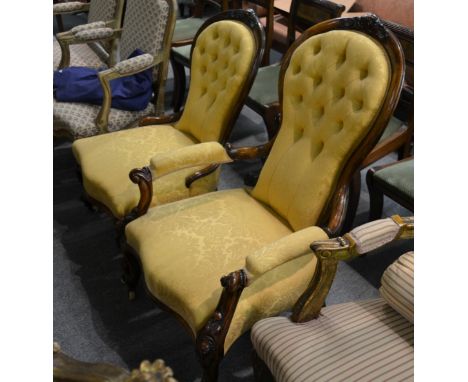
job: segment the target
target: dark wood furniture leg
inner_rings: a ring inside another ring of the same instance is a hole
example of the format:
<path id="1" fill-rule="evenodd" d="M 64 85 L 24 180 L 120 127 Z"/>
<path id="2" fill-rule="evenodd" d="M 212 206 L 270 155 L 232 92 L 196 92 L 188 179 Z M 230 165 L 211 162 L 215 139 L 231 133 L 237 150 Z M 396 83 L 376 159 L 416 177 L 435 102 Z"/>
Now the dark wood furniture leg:
<path id="1" fill-rule="evenodd" d="M 128 290 L 128 299 L 131 301 L 135 299 L 136 295 L 136 288 L 138 284 L 142 271 L 141 265 L 138 258 L 128 246 L 123 250 L 123 257 L 122 264 L 123 274 L 121 280 L 126 286 Z"/>
<path id="2" fill-rule="evenodd" d="M 369 193 L 370 202 L 369 221 L 380 219 L 382 215 L 383 207 L 383 193 L 381 189 L 375 185 L 374 180 L 374 175 L 376 171 L 374 168 L 368 170 L 366 177 L 366 181 Z"/>
<path id="3" fill-rule="evenodd" d="M 175 59 L 171 51 L 170 61 L 173 69 L 174 75 L 174 83 L 173 104 L 174 112 L 179 112 L 183 104 L 185 96 L 186 86 L 186 79 L 184 66 Z"/>

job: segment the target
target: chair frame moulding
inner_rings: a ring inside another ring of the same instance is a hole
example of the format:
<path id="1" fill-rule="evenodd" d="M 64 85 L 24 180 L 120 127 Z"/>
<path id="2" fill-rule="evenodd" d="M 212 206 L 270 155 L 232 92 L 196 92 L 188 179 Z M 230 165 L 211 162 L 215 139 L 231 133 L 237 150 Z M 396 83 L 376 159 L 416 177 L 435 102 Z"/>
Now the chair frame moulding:
<path id="1" fill-rule="evenodd" d="M 388 55 L 391 68 L 391 76 L 388 88 L 379 113 L 371 125 L 367 134 L 347 159 L 334 188 L 334 192 L 330 194 L 327 202 L 320 215 L 317 225 L 323 227 L 329 237 L 336 237 L 342 232 L 347 232 L 349 228 L 344 225 L 346 219 L 348 207 L 349 185 L 355 172 L 360 168 L 362 162 L 375 145 L 386 127 L 396 107 L 403 84 L 403 78 L 405 67 L 402 49 L 400 43 L 394 36 L 375 15 L 361 17 L 329 20 L 319 24 L 307 30 L 294 43 L 290 48 L 283 59 L 280 73 L 280 87 L 279 92 L 280 110 L 282 109 L 284 76 L 292 56 L 296 48 L 310 37 L 333 30 L 353 30 L 365 33 L 379 42 Z M 243 289 L 248 286 L 248 274 L 241 268 L 221 278 L 222 293 L 216 308 L 204 326 L 195 335 L 188 329 L 195 341 L 196 351 L 204 372 L 202 382 L 217 381 L 219 363 L 224 356 L 224 342 Z M 226 148 L 229 156 L 234 160 L 250 159 L 265 156 L 269 151 L 274 142 L 273 138 L 267 144 L 255 147 L 233 148 L 228 144 Z M 142 272 L 138 252 L 127 243 L 124 256 L 126 263 L 128 280 L 135 288 Z M 300 298 L 293 309 L 295 317 L 302 317 L 301 312 L 308 308 L 310 304 L 302 303 L 309 300 L 315 290 L 309 287 Z M 184 319 L 158 300 L 158 304 L 173 313 L 183 324 L 185 328 L 190 328 Z M 157 300 L 150 292 L 145 282 L 145 288 L 153 300 Z M 311 280 L 316 279 L 315 275 L 311 275 Z"/>
<path id="2" fill-rule="evenodd" d="M 163 49 L 160 56 L 163 60 L 151 66 L 152 70 L 159 65 L 157 78 L 153 78 L 152 84 L 153 96 L 150 102 L 154 104 L 156 113 L 160 112 L 164 102 L 164 84 L 167 78 L 170 53 L 170 44 L 172 37 L 176 20 L 176 4 L 175 0 L 164 0 L 167 4 L 169 8 L 168 17 L 165 28 L 165 33 L 162 45 Z M 100 80 L 104 95 L 103 102 L 100 107 L 100 110 L 95 122 L 98 127 L 102 122 L 102 116 L 107 115 L 106 119 L 108 119 L 110 113 L 111 105 L 109 101 L 112 97 L 110 86 L 107 88 L 103 84 L 102 80 Z M 109 38 L 101 39 L 97 39 L 94 41 L 101 41 L 110 40 L 113 45 L 120 44 L 120 40 L 125 24 L 126 0 L 122 0 L 123 8 L 120 12 L 122 13 L 121 18 L 121 24 L 118 29 L 114 29 L 114 35 Z M 73 142 L 76 138 L 67 130 L 54 130 L 54 138 L 65 138 Z M 129 126 L 135 126 L 134 120 Z M 93 199 L 88 197 L 87 199 L 94 202 Z M 109 65 L 110 70 L 114 65 Z M 105 124 L 107 130 L 107 120 Z M 80 176 L 81 179 L 81 173 L 78 169 Z M 121 61 L 125 60 L 124 57 Z"/>

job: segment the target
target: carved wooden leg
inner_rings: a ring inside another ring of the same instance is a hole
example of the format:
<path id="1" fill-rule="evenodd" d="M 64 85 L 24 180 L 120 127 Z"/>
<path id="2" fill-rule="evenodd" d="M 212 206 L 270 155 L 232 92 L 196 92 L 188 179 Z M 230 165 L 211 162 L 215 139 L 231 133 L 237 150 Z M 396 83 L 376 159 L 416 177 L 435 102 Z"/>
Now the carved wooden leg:
<path id="1" fill-rule="evenodd" d="M 183 65 L 175 60 L 171 51 L 170 61 L 173 69 L 174 75 L 174 85 L 173 102 L 174 112 L 179 112 L 183 104 L 185 96 L 186 84 L 185 70 Z"/>
<path id="2" fill-rule="evenodd" d="M 366 177 L 366 182 L 368 187 L 370 202 L 369 221 L 380 219 L 382 215 L 383 205 L 383 194 L 381 190 L 375 185 L 374 180 L 375 169 L 372 168 L 368 170 Z"/>
<path id="3" fill-rule="evenodd" d="M 224 288 L 216 309 L 212 316 L 201 330 L 197 333 L 196 344 L 196 349 L 197 355 L 203 368 L 203 373 L 202 382 L 217 382 L 219 365 L 224 355 L 224 344 L 226 335 L 228 331 L 241 294 L 244 288 L 247 284 L 247 277 L 243 270 L 239 270 L 221 278 L 221 284 Z"/>
<path id="4" fill-rule="evenodd" d="M 136 257 L 132 250 L 127 247 L 123 253 L 123 263 L 122 261 L 123 271 L 122 282 L 127 286 L 128 290 L 128 297 L 130 301 L 135 299 L 136 295 L 136 288 L 138 284 L 141 274 L 141 267 L 140 263 Z"/>

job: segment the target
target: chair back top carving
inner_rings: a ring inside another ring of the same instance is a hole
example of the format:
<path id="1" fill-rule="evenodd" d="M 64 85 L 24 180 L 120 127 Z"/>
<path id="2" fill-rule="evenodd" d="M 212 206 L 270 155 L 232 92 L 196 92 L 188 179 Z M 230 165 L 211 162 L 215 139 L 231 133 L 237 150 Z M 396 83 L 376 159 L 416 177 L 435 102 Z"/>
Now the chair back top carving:
<path id="1" fill-rule="evenodd" d="M 282 62 L 279 85 L 279 97 L 282 114 L 281 127 L 252 195 L 269 206 L 286 220 L 295 231 L 311 225 L 323 225 L 343 202 L 343 190 L 347 189 L 352 176 L 366 156 L 377 142 L 394 111 L 403 84 L 404 62 L 401 47 L 397 39 L 387 30 L 375 15 L 355 18 L 334 19 L 319 24 L 306 31 L 289 49 Z"/>
<path id="2" fill-rule="evenodd" d="M 200 142 L 213 141 L 225 142 L 244 103 L 258 69 L 264 50 L 265 37 L 262 26 L 253 11 L 247 11 L 238 9 L 220 13 L 206 21 L 198 31 L 191 49 L 191 72 L 189 92 L 183 113 L 175 127 L 180 130 L 191 135 Z"/>
<path id="3" fill-rule="evenodd" d="M 318 23 L 322 22 L 329 19 L 340 17 L 345 9 L 345 6 L 328 0 L 292 0 L 290 14 L 288 30 L 288 42 L 290 46 L 295 39 L 295 32 L 298 31 L 302 32 Z"/>
<path id="4" fill-rule="evenodd" d="M 118 17 L 120 7 L 120 20 L 124 1 L 125 0 L 91 0 L 90 5 L 88 16 L 88 23 L 100 21 L 107 21 L 116 20 Z M 120 25 L 116 25 L 116 27 L 120 27 Z"/>

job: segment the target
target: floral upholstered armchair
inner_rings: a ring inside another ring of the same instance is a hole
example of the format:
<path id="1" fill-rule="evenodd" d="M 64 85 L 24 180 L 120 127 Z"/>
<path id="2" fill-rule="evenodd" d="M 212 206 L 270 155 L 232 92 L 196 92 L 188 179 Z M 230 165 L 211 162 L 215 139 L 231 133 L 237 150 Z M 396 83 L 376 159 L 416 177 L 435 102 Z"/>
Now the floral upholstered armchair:
<path id="1" fill-rule="evenodd" d="M 77 1 L 70 1 L 54 4 L 53 11 L 55 15 L 60 15 L 72 13 L 88 11 L 88 22 L 73 28 L 69 31 L 60 33 L 54 38 L 53 55 L 53 66 L 54 70 L 68 66 L 83 66 L 96 68 L 101 67 L 105 63 L 112 65 L 116 62 L 116 58 L 117 42 L 116 35 L 111 33 L 112 30 L 118 30 L 121 26 L 124 9 L 125 0 L 91 0 L 90 4 Z M 108 40 L 91 39 L 91 33 L 97 34 L 98 32 L 102 34 L 107 33 Z"/>
<path id="2" fill-rule="evenodd" d="M 252 327 L 251 337 L 255 352 L 254 372 L 256 380 L 260 382 L 275 381 L 279 382 L 334 381 L 413 381 L 414 333 L 413 317 L 414 305 L 414 252 L 407 252 L 386 269 L 381 280 L 380 299 L 343 303 L 322 308 L 334 278 L 339 260 L 349 260 L 367 253 L 395 240 L 412 238 L 414 230 L 413 218 L 402 218 L 396 215 L 390 218 L 374 221 L 356 228 L 342 237 L 312 243 L 311 248 L 314 252 L 318 264 L 310 287 L 313 291 L 311 295 L 299 300 L 291 317 L 271 317 L 258 322 Z"/>
<path id="3" fill-rule="evenodd" d="M 310 295 L 310 281 L 320 264 L 308 246 L 314 241 L 325 240 L 338 234 L 346 217 L 347 197 L 351 178 L 382 133 L 395 108 L 403 84 L 404 62 L 400 44 L 375 16 L 329 20 L 310 28 L 291 46 L 283 60 L 280 75 L 281 126 L 275 140 L 258 147 L 243 148 L 223 147 L 215 142 L 182 148 L 152 157 L 147 174 L 161 180 L 181 168 L 268 156 L 254 190 L 234 189 L 213 192 L 151 208 L 147 213 L 126 225 L 125 280 L 131 292 L 135 290 L 141 272 L 150 296 L 164 305 L 182 321 L 192 334 L 204 372 L 203 381 L 217 380 L 219 363 L 232 344 L 257 321 L 290 309 L 300 300 Z"/>
<path id="4" fill-rule="evenodd" d="M 164 104 L 164 87 L 168 66 L 170 44 L 175 22 L 175 0 L 127 0 L 125 19 L 122 30 L 109 28 L 85 29 L 59 40 L 63 47 L 62 51 L 66 58 L 69 40 L 74 43 L 78 40 L 84 42 L 97 41 L 110 39 L 120 36 L 119 43 L 120 57 L 125 58 L 137 49 L 143 50 L 143 55 L 120 61 L 109 69 L 99 72 L 99 79 L 103 89 L 104 98 L 102 106 L 73 102 L 59 102 L 54 100 L 53 122 L 54 136 L 64 135 L 72 140 L 120 130 L 131 126 L 143 117 L 160 113 Z M 153 99 L 143 111 L 130 111 L 111 108 L 112 95 L 110 81 L 117 78 L 129 76 L 144 71 L 153 67 Z"/>
<path id="5" fill-rule="evenodd" d="M 215 190 L 219 173 L 216 166 L 200 166 L 177 172 L 153 183 L 147 170 L 132 170 L 131 179 L 140 186 L 130 183 L 128 178 L 129 172 L 136 167 L 147 166 L 155 155 L 167 153 L 170 157 L 172 152 L 183 147 L 190 150 L 200 144 L 210 147 L 209 141 L 225 143 L 242 107 L 258 68 L 263 53 L 264 39 L 262 28 L 256 16 L 250 11 L 237 10 L 218 14 L 206 21 L 197 34 L 192 52 L 191 67 L 191 80 L 187 104 L 182 114 L 146 118 L 141 121 L 141 127 L 79 140 L 73 144 L 73 151 L 81 170 L 84 188 L 88 199 L 94 204 L 102 206 L 114 216 L 121 227 L 133 219 L 144 214 L 149 207 L 182 199 Z"/>

